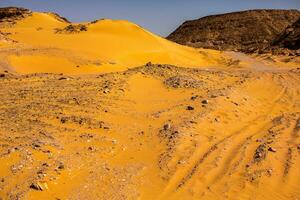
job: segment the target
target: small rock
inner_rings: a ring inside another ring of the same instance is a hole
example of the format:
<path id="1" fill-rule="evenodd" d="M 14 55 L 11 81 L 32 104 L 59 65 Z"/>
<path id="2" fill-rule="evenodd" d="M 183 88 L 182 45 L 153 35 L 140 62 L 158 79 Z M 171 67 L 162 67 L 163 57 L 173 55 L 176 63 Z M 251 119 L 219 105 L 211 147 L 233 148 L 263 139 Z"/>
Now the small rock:
<path id="1" fill-rule="evenodd" d="M 235 105 L 238 106 L 239 104 L 235 102 L 231 102 Z"/>
<path id="2" fill-rule="evenodd" d="M 112 142 L 113 144 L 117 144 L 117 140 L 113 139 Z"/>
<path id="3" fill-rule="evenodd" d="M 18 165 L 17 169 L 20 170 L 22 170 L 24 166 L 25 165 L 20 164 L 22 165 Z"/>
<path id="4" fill-rule="evenodd" d="M 210 102 L 208 100 L 204 100 L 200 103 L 204 104 L 208 104 Z"/>
<path id="5" fill-rule="evenodd" d="M 145 66 L 148 67 L 152 66 L 152 64 L 153 63 L 149 62 L 148 63 L 147 62 Z"/>
<path id="6" fill-rule="evenodd" d="M 273 171 L 272 169 L 268 169 L 267 172 L 269 176 L 271 176 Z"/>
<path id="7" fill-rule="evenodd" d="M 176 163 L 181 164 L 185 164 L 187 162 L 183 160 L 180 160 Z"/>
<path id="8" fill-rule="evenodd" d="M 260 158 L 264 155 L 262 153 L 258 153 L 256 157 L 259 158 Z"/>
<path id="9" fill-rule="evenodd" d="M 194 107 L 190 106 L 187 106 L 187 110 L 194 110 Z"/>
<path id="10" fill-rule="evenodd" d="M 40 190 L 40 188 L 38 184 L 36 183 L 32 183 L 30 186 L 30 188 L 36 190 Z"/>
<path id="11" fill-rule="evenodd" d="M 47 167 L 49 167 L 49 164 L 47 163 L 43 163 L 42 166 Z"/>
<path id="12" fill-rule="evenodd" d="M 300 150 L 300 146 L 299 144 L 297 148 Z"/>
<path id="13" fill-rule="evenodd" d="M 61 170 L 65 168 L 64 164 L 62 162 L 58 165 L 58 169 L 60 169 Z"/>
<path id="14" fill-rule="evenodd" d="M 0 78 L 4 78 L 5 76 L 5 74 L 0 74 Z"/>
<path id="15" fill-rule="evenodd" d="M 13 149 L 8 149 L 8 154 L 13 153 L 15 152 L 15 148 L 11 148 Z"/>
<path id="16" fill-rule="evenodd" d="M 93 151 L 95 150 L 95 148 L 90 146 L 89 148 L 88 146 L 88 150 Z"/>
<path id="17" fill-rule="evenodd" d="M 254 159 L 257 163 L 258 162 L 265 158 L 266 156 L 266 145 L 264 144 L 260 144 L 256 150 L 254 155 Z"/>
<path id="18" fill-rule="evenodd" d="M 196 100 L 198 97 L 198 95 L 194 95 L 196 96 L 192 96 L 191 99 L 192 100 Z"/>
<path id="19" fill-rule="evenodd" d="M 61 77 L 57 80 L 67 80 L 67 78 L 65 77 Z"/>
<path id="20" fill-rule="evenodd" d="M 44 183 L 39 182 L 35 183 L 32 183 L 30 186 L 31 189 L 37 190 L 41 191 L 48 190 L 48 186 L 47 183 Z"/>
<path id="21" fill-rule="evenodd" d="M 276 152 L 278 150 L 274 149 L 276 148 L 270 147 L 269 146 L 268 151 L 272 152 Z"/>
<path id="22" fill-rule="evenodd" d="M 36 148 L 38 148 L 42 146 L 38 143 L 34 143 L 36 142 L 32 143 L 32 146 Z"/>
<path id="23" fill-rule="evenodd" d="M 67 118 L 66 117 L 62 117 L 64 118 L 61 118 L 61 123 L 66 123 L 67 122 Z"/>
<path id="24" fill-rule="evenodd" d="M 164 130 L 169 130 L 171 128 L 171 124 L 168 123 L 164 125 Z"/>
<path id="25" fill-rule="evenodd" d="M 105 89 L 103 92 L 105 94 L 107 94 L 111 91 L 109 89 Z"/>

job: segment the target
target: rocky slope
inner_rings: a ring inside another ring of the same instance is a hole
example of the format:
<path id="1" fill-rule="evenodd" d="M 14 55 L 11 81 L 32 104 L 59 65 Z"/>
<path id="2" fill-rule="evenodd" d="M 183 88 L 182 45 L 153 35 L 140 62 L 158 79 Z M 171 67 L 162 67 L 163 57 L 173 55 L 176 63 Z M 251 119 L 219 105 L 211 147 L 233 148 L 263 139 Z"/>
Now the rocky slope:
<path id="1" fill-rule="evenodd" d="M 31 13 L 31 11 L 27 9 L 23 8 L 11 7 L 6 7 L 4 8 L 0 8 L 0 22 L 8 21 L 11 22 L 16 20 L 19 19 L 25 18 L 25 17 L 30 15 Z"/>
<path id="2" fill-rule="evenodd" d="M 300 16 L 300 12 L 297 10 L 248 10 L 250 11 L 235 12 L 226 14 L 209 16 L 183 23 L 180 27 L 167 37 L 170 40 L 182 44 L 195 47 L 200 47 L 224 50 L 233 50 L 246 52 L 250 52 L 267 47 L 271 43 L 286 29 L 286 27 L 294 23 Z"/>
<path id="3" fill-rule="evenodd" d="M 300 50 L 299 52 L 300 46 L 300 17 L 295 23 L 290 26 L 287 27 L 274 41 L 268 49 L 267 47 L 267 51 L 271 51 L 276 54 L 293 54 L 300 55 Z"/>

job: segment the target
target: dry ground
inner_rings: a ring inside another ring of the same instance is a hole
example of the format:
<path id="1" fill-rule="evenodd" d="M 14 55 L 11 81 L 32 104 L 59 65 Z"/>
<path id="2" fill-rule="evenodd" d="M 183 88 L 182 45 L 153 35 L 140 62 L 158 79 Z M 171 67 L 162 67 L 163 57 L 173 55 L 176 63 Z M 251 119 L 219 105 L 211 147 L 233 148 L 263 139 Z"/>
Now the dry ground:
<path id="1" fill-rule="evenodd" d="M 0 198 L 5 199 L 238 199 L 299 199 L 300 131 L 300 79 L 299 70 L 281 70 L 233 69 L 227 70 L 178 68 L 173 65 L 149 65 L 121 72 L 98 75 L 80 76 L 70 76 L 55 74 L 37 74 L 23 75 L 4 73 L 0 79 L 0 181 Z"/>

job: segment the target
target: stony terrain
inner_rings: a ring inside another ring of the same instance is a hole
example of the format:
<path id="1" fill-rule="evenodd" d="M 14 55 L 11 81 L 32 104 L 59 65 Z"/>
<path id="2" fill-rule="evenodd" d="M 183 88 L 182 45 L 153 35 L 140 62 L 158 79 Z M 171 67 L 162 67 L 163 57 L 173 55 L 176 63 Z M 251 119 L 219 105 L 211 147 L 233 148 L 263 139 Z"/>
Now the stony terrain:
<path id="1" fill-rule="evenodd" d="M 268 69 L 263 70 L 251 69 L 208 70 L 181 68 L 172 65 L 149 65 L 122 72 L 99 75 L 71 76 L 55 74 L 39 74 L 21 75 L 3 72 L 0 77 L 0 99 L 1 103 L 0 116 L 0 198 L 5 199 L 183 199 L 290 199 L 295 200 L 300 198 L 298 166 L 300 165 L 300 115 L 299 111 L 300 77 L 299 69 L 290 70 Z"/>
<path id="2" fill-rule="evenodd" d="M 269 46 L 288 26 L 292 24 L 300 18 L 300 12 L 297 10 L 250 10 L 248 11 L 238 12 L 204 17 L 199 19 L 185 22 L 176 30 L 167 37 L 170 40 L 182 44 L 194 47 L 199 47 L 216 49 L 221 50 L 230 50 L 248 52 L 252 52 L 263 49 Z"/>

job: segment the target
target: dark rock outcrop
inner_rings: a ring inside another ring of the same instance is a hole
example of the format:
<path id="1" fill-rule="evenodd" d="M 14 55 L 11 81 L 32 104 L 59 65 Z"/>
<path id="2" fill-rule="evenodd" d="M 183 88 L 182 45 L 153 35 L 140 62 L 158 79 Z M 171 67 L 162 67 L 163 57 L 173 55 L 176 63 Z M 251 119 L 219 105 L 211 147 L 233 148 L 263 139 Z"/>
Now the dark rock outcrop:
<path id="1" fill-rule="evenodd" d="M 5 21 L 12 21 L 16 20 L 21 19 L 31 14 L 32 12 L 29 10 L 24 8 L 12 7 L 3 7 L 5 8 L 0 8 L 0 22 Z"/>
<path id="2" fill-rule="evenodd" d="M 285 29 L 272 44 L 272 47 L 276 47 L 289 49 L 292 50 L 296 50 L 300 49 L 300 17 L 295 23 Z"/>
<path id="3" fill-rule="evenodd" d="M 250 11 L 245 11 L 204 17 L 199 19 L 185 22 L 180 27 L 166 38 L 177 43 L 194 47 L 199 47 L 216 49 L 221 50 L 231 50 L 247 52 L 254 52 L 266 48 L 290 25 L 299 19 L 300 15 L 300 11 L 296 10 L 248 10 Z"/>
<path id="4" fill-rule="evenodd" d="M 56 29 L 55 32 L 59 34 L 64 34 L 62 33 L 69 34 L 73 34 L 82 32 L 87 31 L 88 27 L 86 25 L 82 24 L 75 25 L 71 24 L 62 29 Z"/>

